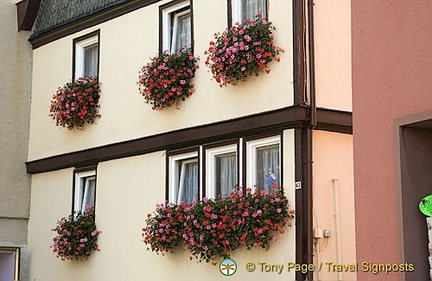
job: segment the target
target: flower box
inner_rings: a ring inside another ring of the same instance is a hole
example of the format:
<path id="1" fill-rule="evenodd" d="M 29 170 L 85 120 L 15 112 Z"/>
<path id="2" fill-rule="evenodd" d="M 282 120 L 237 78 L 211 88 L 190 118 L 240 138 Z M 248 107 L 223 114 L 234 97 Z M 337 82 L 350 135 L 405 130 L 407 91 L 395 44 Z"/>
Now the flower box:
<path id="1" fill-rule="evenodd" d="M 163 254 L 167 252 L 174 252 L 174 248 L 180 245 L 193 256 L 199 261 L 210 261 L 220 257 L 229 258 L 232 251 L 241 248 L 250 249 L 254 247 L 269 249 L 271 241 L 276 241 L 275 232 L 284 233 L 284 227 L 289 224 L 294 217 L 294 211 L 289 209 L 288 201 L 281 190 L 274 193 L 267 193 L 263 190 L 253 193 L 248 190 L 245 194 L 240 190 L 225 199 L 210 200 L 205 198 L 201 201 L 190 204 L 166 204 L 158 205 L 155 212 L 148 215 L 146 222 L 147 226 L 143 228 L 143 242 L 149 246 L 148 250 Z"/>

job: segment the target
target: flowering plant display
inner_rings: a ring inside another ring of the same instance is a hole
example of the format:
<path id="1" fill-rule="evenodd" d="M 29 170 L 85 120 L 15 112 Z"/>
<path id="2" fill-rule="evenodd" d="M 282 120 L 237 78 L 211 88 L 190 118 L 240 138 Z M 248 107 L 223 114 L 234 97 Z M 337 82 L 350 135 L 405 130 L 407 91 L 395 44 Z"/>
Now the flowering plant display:
<path id="1" fill-rule="evenodd" d="M 270 73 L 270 69 L 268 65 L 273 59 L 279 62 L 279 53 L 284 51 L 283 49 L 274 45 L 274 36 L 272 31 L 276 29 L 272 24 L 263 18 L 258 14 L 255 20 L 246 19 L 243 23 L 237 23 L 231 27 L 226 29 L 222 34 L 218 33 L 214 35 L 216 40 L 210 42 L 210 47 L 204 54 L 208 56 L 205 63 L 211 70 L 211 72 L 217 83 L 222 87 L 228 84 L 234 85 L 241 81 L 246 81 L 247 77 L 253 75 L 258 76 L 262 72 Z"/>
<path id="2" fill-rule="evenodd" d="M 57 92 L 53 96 L 51 103 L 49 116 L 56 121 L 56 126 L 66 127 L 71 130 L 75 128 L 82 129 L 85 123 L 95 123 L 96 119 L 102 117 L 98 113 L 99 105 L 98 103 L 101 91 L 96 77 L 88 76 L 89 77 L 79 78 L 68 83 L 61 88 L 58 88 Z"/>
<path id="3" fill-rule="evenodd" d="M 196 64 L 198 59 L 193 55 L 190 49 L 180 49 L 178 54 L 171 54 L 166 51 L 151 59 L 151 62 L 146 65 L 140 70 L 138 82 L 140 95 L 143 95 L 147 103 L 151 104 L 153 110 L 161 110 L 174 104 L 178 105 L 180 100 L 184 101 L 188 97 L 194 92 L 194 84 L 190 84 L 190 79 L 194 77 L 195 70 L 199 66 Z"/>
<path id="4" fill-rule="evenodd" d="M 148 250 L 163 254 L 167 252 L 173 252 L 176 246 L 183 244 L 184 250 L 188 252 L 199 261 L 209 262 L 219 257 L 229 258 L 232 251 L 239 248 L 250 249 L 254 247 L 260 247 L 268 250 L 270 246 L 270 241 L 276 241 L 278 237 L 274 237 L 274 232 L 284 233 L 284 226 L 291 225 L 291 221 L 294 217 L 294 211 L 289 209 L 288 202 L 281 189 L 274 193 L 267 193 L 263 190 L 252 193 L 248 189 L 244 195 L 240 189 L 225 199 L 212 200 L 205 198 L 201 201 L 190 204 L 166 204 L 158 205 L 154 213 L 148 215 L 146 222 L 147 226 L 142 229 L 144 243 L 149 246 Z"/>
<path id="5" fill-rule="evenodd" d="M 96 230 L 94 211 L 89 205 L 85 212 L 76 212 L 75 215 L 70 215 L 68 218 L 64 217 L 58 221 L 57 226 L 51 230 L 57 233 L 57 236 L 53 238 L 53 246 L 52 244 L 53 252 L 62 260 L 72 260 L 74 259 L 82 261 L 88 258 L 92 251 L 100 251 L 97 242 L 97 238 L 100 232 L 102 231 Z"/>

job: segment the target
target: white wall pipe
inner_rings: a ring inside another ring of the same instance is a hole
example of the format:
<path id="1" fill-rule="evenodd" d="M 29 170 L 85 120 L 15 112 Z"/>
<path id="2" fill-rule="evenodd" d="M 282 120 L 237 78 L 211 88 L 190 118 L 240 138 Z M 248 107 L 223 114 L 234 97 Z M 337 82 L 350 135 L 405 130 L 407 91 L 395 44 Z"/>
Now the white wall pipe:
<path id="1" fill-rule="evenodd" d="M 333 193 L 334 215 L 334 220 L 335 232 L 334 239 L 335 237 L 336 258 L 336 262 L 337 264 L 341 264 L 341 256 L 340 235 L 340 225 L 339 198 L 339 179 L 335 178 L 333 180 L 332 178 Z M 342 280 L 342 272 L 337 271 L 337 280 L 340 281 Z"/>

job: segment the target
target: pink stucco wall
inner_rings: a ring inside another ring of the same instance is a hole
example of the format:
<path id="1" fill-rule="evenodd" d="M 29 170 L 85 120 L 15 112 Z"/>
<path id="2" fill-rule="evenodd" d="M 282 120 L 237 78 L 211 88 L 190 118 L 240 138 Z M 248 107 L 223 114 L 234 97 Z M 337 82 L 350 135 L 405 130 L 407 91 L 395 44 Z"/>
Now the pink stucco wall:
<path id="1" fill-rule="evenodd" d="M 428 0 L 411 1 L 393 0 L 363 0 L 361 1 L 352 1 L 352 47 L 354 152 L 357 258 L 358 262 L 399 263 L 397 224 L 395 157 L 393 123 L 396 118 L 432 109 L 432 57 L 431 53 L 432 39 L 432 2 Z M 359 272 L 357 280 L 398 280 L 399 274 L 375 274 Z"/>

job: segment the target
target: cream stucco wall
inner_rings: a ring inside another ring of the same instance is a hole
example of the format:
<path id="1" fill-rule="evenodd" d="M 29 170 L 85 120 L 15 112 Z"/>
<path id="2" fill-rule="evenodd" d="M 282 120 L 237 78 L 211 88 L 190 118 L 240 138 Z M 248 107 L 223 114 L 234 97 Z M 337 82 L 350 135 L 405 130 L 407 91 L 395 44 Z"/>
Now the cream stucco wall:
<path id="1" fill-rule="evenodd" d="M 320 238 L 314 250 L 315 255 L 314 259 L 317 265 L 323 263 L 321 272 L 315 272 L 315 276 L 316 280 L 338 280 L 337 272 L 332 272 L 333 268 L 329 271 L 329 263 L 340 264 L 347 266 L 356 263 L 356 253 L 355 230 L 353 171 L 353 150 L 352 135 L 341 134 L 322 131 L 314 131 L 313 136 L 313 219 L 314 228 L 319 228 L 323 230 L 330 230 L 331 234 L 330 238 Z M 341 280 L 356 280 L 356 272 L 344 272 L 340 274 Z M 335 222 L 335 206 L 339 211 L 338 223 Z M 338 242 L 339 246 L 339 259 L 338 256 Z M 335 197 L 335 190 L 339 189 L 336 191 L 337 197 Z"/>
<path id="2" fill-rule="evenodd" d="M 96 209 L 96 221 L 98 229 L 102 230 L 98 241 L 101 251 L 92 254 L 88 260 L 83 262 L 71 261 L 62 261 L 56 258 L 50 247 L 54 233 L 50 231 L 55 225 L 57 220 L 71 212 L 73 168 L 33 175 L 32 180 L 33 185 L 31 215 L 29 226 L 30 280 L 58 281 L 96 280 L 158 280 L 162 281 L 171 280 L 193 280 L 201 281 L 205 275 L 205 280 L 224 280 L 225 276 L 220 273 L 218 267 L 208 264 L 189 260 L 189 256 L 181 251 L 163 256 L 159 256 L 152 252 L 146 250 L 147 246 L 142 241 L 141 230 L 145 223 L 146 215 L 154 210 L 156 204 L 165 201 L 165 150 L 154 153 L 99 163 L 97 170 Z M 244 269 L 246 262 L 263 262 L 277 264 L 284 264 L 295 261 L 295 230 L 292 226 L 282 235 L 278 235 L 279 241 L 273 243 L 269 251 L 256 249 L 234 252 L 232 256 L 239 267 L 233 278 L 240 280 L 248 278 L 258 278 L 264 280 L 294 280 L 294 272 L 271 273 L 261 272 L 258 267 L 252 274 Z M 286 130 L 283 135 L 284 163 L 284 180 L 287 198 L 293 203 L 294 197 L 294 130 Z M 296 207 L 291 202 L 291 208 Z"/>
<path id="3" fill-rule="evenodd" d="M 200 57 L 199 68 L 192 82 L 196 84 L 196 92 L 184 102 L 180 104 L 181 109 L 170 108 L 160 112 L 152 111 L 138 92 L 136 83 L 140 67 L 146 64 L 158 51 L 158 40 L 159 6 L 168 1 L 162 1 L 45 45 L 34 50 L 33 83 L 33 93 L 29 156 L 29 161 L 49 156 L 156 134 L 178 129 L 196 126 L 276 109 L 292 105 L 293 101 L 292 36 L 292 18 L 291 3 L 287 1 L 272 1 L 270 5 L 269 17 L 276 27 L 276 44 L 284 48 L 286 52 L 281 55 L 281 62 L 271 62 L 271 74 L 265 74 L 239 85 L 220 88 L 216 82 L 211 80 L 210 72 L 205 66 L 204 52 L 209 46 L 215 32 L 222 32 L 227 24 L 227 5 L 225 0 L 212 1 L 212 9 L 208 9 L 208 3 L 204 1 L 193 1 L 195 55 Z M 72 75 L 72 39 L 100 28 L 100 78 L 102 92 L 100 101 L 102 118 L 94 125 L 86 126 L 83 131 L 72 131 L 58 128 L 48 116 L 50 101 L 56 89 L 70 80 Z"/>
<path id="4" fill-rule="evenodd" d="M 351 0 L 314 0 L 314 37 L 316 81 L 316 99 L 317 107 L 330 108 L 348 111 L 352 111 L 352 99 L 351 58 Z"/>
<path id="5" fill-rule="evenodd" d="M 30 32 L 22 31 L 18 32 L 15 0 L 0 1 L 0 111 L 1 115 L 0 124 L 0 246 L 11 244 L 26 244 L 27 238 L 27 219 L 29 215 L 30 183 L 30 177 L 26 172 L 25 162 L 27 158 L 31 80 L 31 45 L 27 40 Z"/>

